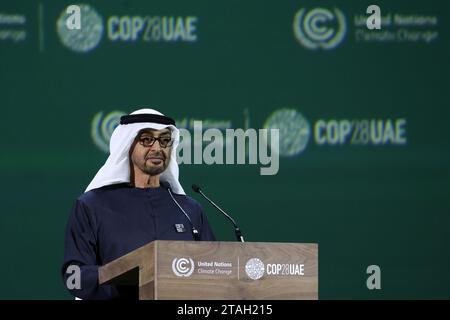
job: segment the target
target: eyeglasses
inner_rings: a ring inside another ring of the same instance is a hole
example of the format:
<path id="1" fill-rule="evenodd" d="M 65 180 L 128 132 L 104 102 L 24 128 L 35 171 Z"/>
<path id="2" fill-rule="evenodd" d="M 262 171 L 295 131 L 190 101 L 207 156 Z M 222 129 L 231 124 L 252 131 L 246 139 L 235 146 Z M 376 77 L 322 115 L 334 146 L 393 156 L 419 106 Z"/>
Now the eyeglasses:
<path id="1" fill-rule="evenodd" d="M 161 148 L 171 147 L 173 144 L 174 140 L 169 136 L 156 137 L 150 136 L 141 136 L 139 139 L 139 143 L 145 147 L 149 147 L 153 146 L 156 141 L 158 141 Z"/>

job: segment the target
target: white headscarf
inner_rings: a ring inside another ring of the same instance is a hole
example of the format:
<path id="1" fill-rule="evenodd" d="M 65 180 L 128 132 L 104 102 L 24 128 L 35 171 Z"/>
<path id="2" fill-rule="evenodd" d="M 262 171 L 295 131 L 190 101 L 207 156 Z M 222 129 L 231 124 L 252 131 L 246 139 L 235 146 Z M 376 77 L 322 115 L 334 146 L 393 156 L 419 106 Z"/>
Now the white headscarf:
<path id="1" fill-rule="evenodd" d="M 158 130 L 169 128 L 171 129 L 174 142 L 171 148 L 171 155 L 168 166 L 160 176 L 160 181 L 169 183 L 173 192 L 179 194 L 186 194 L 178 180 L 179 176 L 179 170 L 176 158 L 176 149 L 179 143 L 179 131 L 175 126 L 156 123 L 140 123 L 133 123 L 122 125 L 118 125 L 113 132 L 110 141 L 110 155 L 86 189 L 85 192 L 108 185 L 130 182 L 130 169 L 129 154 L 130 148 L 135 138 L 140 130 L 148 128 Z M 153 109 L 141 109 L 131 113 L 130 115 L 141 114 L 149 114 L 164 115 Z"/>

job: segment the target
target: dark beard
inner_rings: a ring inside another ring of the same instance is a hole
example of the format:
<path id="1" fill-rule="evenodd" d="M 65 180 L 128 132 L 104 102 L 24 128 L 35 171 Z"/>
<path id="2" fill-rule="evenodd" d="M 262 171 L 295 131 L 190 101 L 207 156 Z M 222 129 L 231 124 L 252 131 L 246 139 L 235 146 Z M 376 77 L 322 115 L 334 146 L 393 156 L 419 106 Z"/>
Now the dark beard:
<path id="1" fill-rule="evenodd" d="M 163 158 L 162 162 L 163 160 L 162 166 L 154 167 L 149 167 L 144 164 L 144 169 L 143 167 L 145 173 L 150 175 L 153 176 L 160 174 L 163 172 L 164 172 L 168 165 L 169 161 L 166 157 L 162 152 L 157 152 L 157 153 L 150 155 L 148 155 L 148 157 L 153 156 L 158 156 Z"/>
<path id="2" fill-rule="evenodd" d="M 143 171 L 151 176 L 155 176 L 164 172 L 167 167 L 167 163 L 166 165 L 165 161 L 162 167 L 149 167 L 145 166 Z"/>

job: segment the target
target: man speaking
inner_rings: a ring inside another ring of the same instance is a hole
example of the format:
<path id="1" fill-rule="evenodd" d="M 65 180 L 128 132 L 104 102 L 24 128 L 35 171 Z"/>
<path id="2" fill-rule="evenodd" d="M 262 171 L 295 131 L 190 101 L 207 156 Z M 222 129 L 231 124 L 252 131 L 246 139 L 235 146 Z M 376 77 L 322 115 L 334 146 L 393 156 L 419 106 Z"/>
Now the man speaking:
<path id="1" fill-rule="evenodd" d="M 98 172 L 85 191 L 76 201 L 68 221 L 65 238 L 65 251 L 62 272 L 65 283 L 70 274 L 66 271 L 69 266 L 78 266 L 81 271 L 81 288 L 68 290 L 75 296 L 84 299 L 109 299 L 126 297 L 128 293 L 122 288 L 110 285 L 98 286 L 98 268 L 103 265 L 157 239 L 164 240 L 196 240 L 213 241 L 215 238 L 200 204 L 186 195 L 178 180 L 179 172 L 176 160 L 176 149 L 179 143 L 179 131 L 176 127 L 174 120 L 153 109 L 141 109 L 122 117 L 120 123 L 112 134 L 110 142 L 110 154 L 106 162 Z"/>

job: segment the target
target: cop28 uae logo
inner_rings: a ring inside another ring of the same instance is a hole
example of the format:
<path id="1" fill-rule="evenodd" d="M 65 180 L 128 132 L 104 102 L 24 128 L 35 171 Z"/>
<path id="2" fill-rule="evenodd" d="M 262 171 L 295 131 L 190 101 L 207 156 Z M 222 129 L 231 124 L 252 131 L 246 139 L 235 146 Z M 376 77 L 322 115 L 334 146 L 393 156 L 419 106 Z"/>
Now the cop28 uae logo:
<path id="1" fill-rule="evenodd" d="M 256 258 L 249 259 L 245 266 L 245 271 L 246 273 L 251 279 L 256 280 L 260 279 L 264 274 L 265 270 L 265 268 L 264 264 L 260 259 Z"/>
<path id="2" fill-rule="evenodd" d="M 191 276 L 194 270 L 194 263 L 192 259 L 190 257 L 189 259 L 185 258 L 174 258 L 172 262 L 172 270 L 176 276 L 181 277 L 187 277 Z"/>
<path id="3" fill-rule="evenodd" d="M 325 8 L 318 7 L 308 11 L 304 8 L 300 9 L 294 16 L 293 27 L 294 34 L 298 41 L 305 47 L 312 50 L 319 49 L 329 50 L 337 47 L 343 40 L 346 34 L 347 30 L 345 17 L 341 10 L 334 8 L 332 11 Z"/>
<path id="4" fill-rule="evenodd" d="M 86 4 L 81 4 L 77 6 L 80 8 L 80 29 L 69 29 L 67 25 L 67 21 L 71 15 L 64 8 L 57 21 L 57 32 L 63 45 L 72 50 L 79 53 L 85 53 L 97 47 L 102 38 L 104 30 L 103 21 L 102 17 L 98 14 L 94 8 Z"/>
<path id="5" fill-rule="evenodd" d="M 310 125 L 307 119 L 298 111 L 292 108 L 283 108 L 277 110 L 270 115 L 264 124 L 264 128 L 269 129 L 279 129 L 279 152 L 281 156 L 289 157 L 297 155 L 304 151 L 309 141 L 311 133 Z"/>

